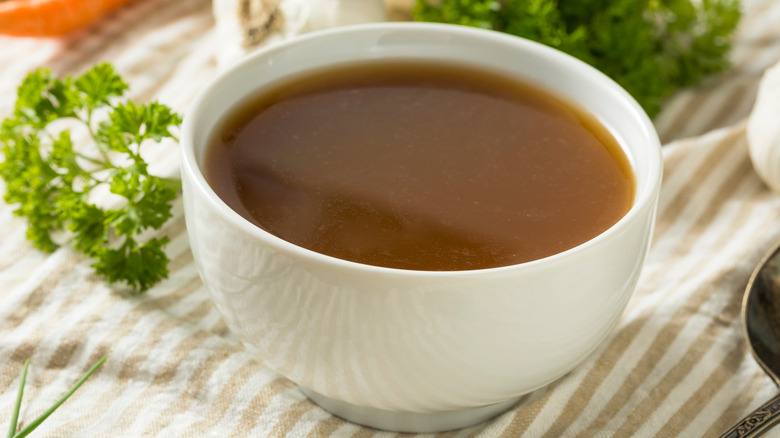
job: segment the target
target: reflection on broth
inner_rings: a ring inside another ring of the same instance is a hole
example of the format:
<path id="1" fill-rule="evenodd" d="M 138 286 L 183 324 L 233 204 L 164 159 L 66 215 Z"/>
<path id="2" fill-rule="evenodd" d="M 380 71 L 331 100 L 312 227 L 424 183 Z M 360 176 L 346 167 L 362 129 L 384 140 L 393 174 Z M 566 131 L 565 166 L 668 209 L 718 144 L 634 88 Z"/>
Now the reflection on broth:
<path id="1" fill-rule="evenodd" d="M 291 243 L 334 257 L 372 265 L 415 270 L 465 270 L 498 267 L 535 260 L 570 249 L 598 235 L 622 218 L 633 202 L 634 182 L 628 161 L 614 138 L 588 113 L 539 88 L 493 72 L 457 64 L 385 61 L 344 65 L 312 72 L 280 83 L 253 96 L 228 115 L 211 138 L 204 171 L 212 188 L 229 206 L 255 225 Z"/>

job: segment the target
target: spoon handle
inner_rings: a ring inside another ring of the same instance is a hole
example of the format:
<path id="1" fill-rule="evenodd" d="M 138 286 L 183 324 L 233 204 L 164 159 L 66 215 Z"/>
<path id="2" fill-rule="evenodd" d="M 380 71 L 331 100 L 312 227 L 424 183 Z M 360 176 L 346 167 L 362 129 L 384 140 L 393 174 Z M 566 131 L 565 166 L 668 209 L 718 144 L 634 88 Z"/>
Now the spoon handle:
<path id="1" fill-rule="evenodd" d="M 726 432 L 719 438 L 740 438 L 757 437 L 762 435 L 775 425 L 780 422 L 780 393 L 769 401 L 752 412 L 741 420 L 734 426 Z"/>

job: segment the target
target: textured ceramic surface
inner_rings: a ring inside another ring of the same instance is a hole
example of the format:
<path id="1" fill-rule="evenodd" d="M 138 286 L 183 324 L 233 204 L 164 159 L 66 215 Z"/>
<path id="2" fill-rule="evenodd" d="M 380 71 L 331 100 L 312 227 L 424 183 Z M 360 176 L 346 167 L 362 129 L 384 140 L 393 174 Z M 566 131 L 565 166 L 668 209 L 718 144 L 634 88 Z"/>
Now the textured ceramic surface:
<path id="1" fill-rule="evenodd" d="M 268 365 L 298 384 L 337 401 L 381 410 L 429 413 L 481 407 L 510 400 L 557 379 L 581 362 L 614 328 L 636 284 L 651 237 L 662 172 L 660 144 L 650 121 L 627 93 L 602 74 L 575 59 L 538 44 L 494 32 L 445 25 L 397 23 L 348 27 L 309 35 L 251 55 L 202 91 L 185 118 L 182 136 L 183 156 L 182 171 L 186 220 L 194 256 L 204 282 L 230 329 Z M 454 272 L 430 272 L 395 270 L 342 261 L 297 247 L 260 230 L 229 209 L 209 188 L 200 171 L 207 137 L 219 118 L 238 101 L 278 79 L 300 71 L 334 63 L 391 57 L 457 60 L 511 72 L 537 82 L 589 108 L 614 133 L 625 149 L 637 178 L 636 204 L 621 221 L 598 237 L 564 253 L 526 264 L 485 270 Z"/>

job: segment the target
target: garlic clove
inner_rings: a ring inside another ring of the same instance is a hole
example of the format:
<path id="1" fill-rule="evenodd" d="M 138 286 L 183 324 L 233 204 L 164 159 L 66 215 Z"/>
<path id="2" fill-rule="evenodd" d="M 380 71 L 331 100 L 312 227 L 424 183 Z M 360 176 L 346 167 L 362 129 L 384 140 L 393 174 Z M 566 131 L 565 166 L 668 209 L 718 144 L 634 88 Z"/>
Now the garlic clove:
<path id="1" fill-rule="evenodd" d="M 212 7 L 216 23 L 215 31 L 220 44 L 220 49 L 217 54 L 217 64 L 221 69 L 231 64 L 256 48 L 287 39 L 303 33 L 345 25 L 387 21 L 388 17 L 385 5 L 383 0 L 213 0 Z"/>
<path id="2" fill-rule="evenodd" d="M 766 70 L 759 84 L 756 102 L 747 121 L 747 137 L 751 161 L 756 172 L 766 185 L 775 192 L 780 194 L 780 62 L 772 67 Z"/>
<path id="3" fill-rule="evenodd" d="M 346 25 L 367 23 L 368 22 L 376 22 L 387 21 L 387 14 L 383 0 L 286 0 L 289 1 L 303 1 L 309 4 L 311 8 L 305 31 L 311 31 Z"/>

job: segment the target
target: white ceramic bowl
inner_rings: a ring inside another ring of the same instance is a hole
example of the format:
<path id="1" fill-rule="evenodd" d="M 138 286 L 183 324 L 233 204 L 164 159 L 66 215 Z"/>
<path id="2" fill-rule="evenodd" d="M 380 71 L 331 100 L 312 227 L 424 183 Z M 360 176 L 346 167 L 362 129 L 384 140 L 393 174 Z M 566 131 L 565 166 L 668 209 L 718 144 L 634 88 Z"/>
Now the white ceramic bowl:
<path id="1" fill-rule="evenodd" d="M 186 221 L 194 257 L 203 280 L 230 329 L 270 367 L 298 384 L 311 398 L 338 415 L 363 424 L 395 430 L 430 431 L 462 427 L 485 419 L 509 407 L 518 397 L 563 376 L 591 353 L 616 325 L 634 289 L 649 245 L 662 175 L 660 144 L 649 118 L 623 89 L 590 66 L 548 47 L 500 33 L 457 26 L 413 23 L 385 23 L 341 28 L 307 35 L 253 54 L 222 75 L 201 92 L 184 119 L 182 138 L 183 155 L 182 172 Z M 601 235 L 575 248 L 544 259 L 513 266 L 471 271 L 423 272 L 369 266 L 325 256 L 288 243 L 250 224 L 221 201 L 205 181 L 202 170 L 206 141 L 215 125 L 236 103 L 291 73 L 352 60 L 398 58 L 468 62 L 517 75 L 556 91 L 593 112 L 620 141 L 636 174 L 636 201 L 626 216 Z"/>

